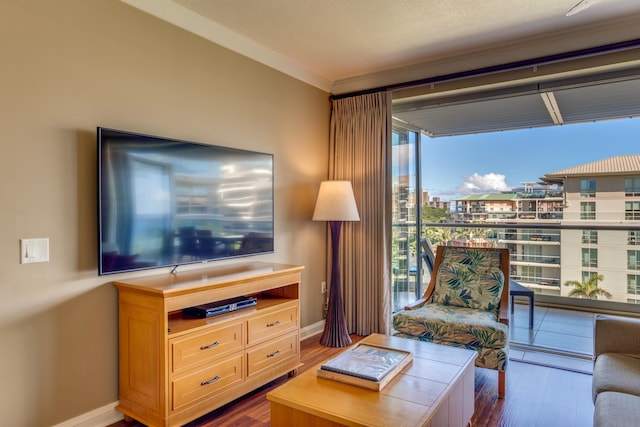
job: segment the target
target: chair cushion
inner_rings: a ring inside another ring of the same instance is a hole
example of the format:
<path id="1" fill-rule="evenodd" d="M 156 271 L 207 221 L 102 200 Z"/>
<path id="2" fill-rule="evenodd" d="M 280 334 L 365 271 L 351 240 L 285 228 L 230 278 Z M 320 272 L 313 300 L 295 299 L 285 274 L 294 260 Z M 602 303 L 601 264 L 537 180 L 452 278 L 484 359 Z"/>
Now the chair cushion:
<path id="1" fill-rule="evenodd" d="M 501 270 L 501 251 L 484 250 L 480 251 L 472 248 L 465 248 L 447 247 L 443 253 L 442 260 L 437 271 L 437 278 L 431 302 L 441 304 L 485 310 L 497 310 L 504 282 L 504 275 Z"/>
<path id="2" fill-rule="evenodd" d="M 423 337 L 430 340 L 460 344 L 466 346 L 476 346 L 496 349 L 506 347 L 508 342 L 508 326 L 499 322 L 495 312 L 442 304 L 426 304 L 414 310 L 404 310 L 397 313 L 393 316 L 393 326 L 396 331 L 413 336 Z"/>
<path id="3" fill-rule="evenodd" d="M 640 418 L 640 397 L 628 394 L 613 392 L 603 392 L 598 395 L 595 402 L 594 419 L 593 427 L 626 427 L 638 425 Z"/>
<path id="4" fill-rule="evenodd" d="M 598 356 L 595 362 L 593 370 L 592 392 L 594 403 L 598 394 L 607 391 L 612 391 L 630 394 L 640 396 L 640 355 L 631 355 L 619 353 L 605 353 Z"/>
<path id="5" fill-rule="evenodd" d="M 451 346 L 476 351 L 478 354 L 475 360 L 475 366 L 483 368 L 492 369 L 500 371 L 506 371 L 508 360 L 508 347 L 497 349 L 476 346 L 464 345 L 456 343 L 445 342 L 396 332 L 394 336 L 426 342 L 430 342 L 436 344 Z"/>

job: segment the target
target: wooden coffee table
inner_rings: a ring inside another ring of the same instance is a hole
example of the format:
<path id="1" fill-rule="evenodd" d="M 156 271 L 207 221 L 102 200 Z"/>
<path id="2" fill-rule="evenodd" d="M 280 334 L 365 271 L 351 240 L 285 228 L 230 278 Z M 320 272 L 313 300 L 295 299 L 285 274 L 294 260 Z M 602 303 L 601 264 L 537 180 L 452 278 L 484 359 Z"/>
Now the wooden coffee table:
<path id="1" fill-rule="evenodd" d="M 379 334 L 373 334 L 358 342 L 413 352 L 413 362 L 402 370 L 381 392 L 318 377 L 316 373 L 317 367 L 311 368 L 266 395 L 271 404 L 271 426 L 392 426 L 450 426 L 463 427 L 469 425 L 474 411 L 474 363 L 477 353 L 469 350 Z"/>

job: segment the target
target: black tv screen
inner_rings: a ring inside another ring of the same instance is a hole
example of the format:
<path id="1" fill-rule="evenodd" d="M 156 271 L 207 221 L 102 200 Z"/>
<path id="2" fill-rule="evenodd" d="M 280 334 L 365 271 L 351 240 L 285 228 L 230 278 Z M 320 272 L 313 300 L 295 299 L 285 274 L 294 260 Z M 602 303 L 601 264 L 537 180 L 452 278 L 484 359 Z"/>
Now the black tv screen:
<path id="1" fill-rule="evenodd" d="M 99 184 L 99 275 L 162 267 L 274 252 L 273 155 L 171 139 L 99 127 L 97 131 Z"/>

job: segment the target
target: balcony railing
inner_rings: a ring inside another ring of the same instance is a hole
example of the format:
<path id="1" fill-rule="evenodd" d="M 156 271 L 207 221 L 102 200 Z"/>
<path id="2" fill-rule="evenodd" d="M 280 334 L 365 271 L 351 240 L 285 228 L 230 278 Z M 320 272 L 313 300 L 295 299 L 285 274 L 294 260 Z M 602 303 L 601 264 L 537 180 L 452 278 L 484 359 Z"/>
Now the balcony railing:
<path id="1" fill-rule="evenodd" d="M 498 232 L 498 240 L 511 241 L 528 241 L 542 243 L 547 242 L 551 242 L 560 243 L 560 233 L 535 233 L 531 234 L 526 232 L 521 234 L 510 232 Z"/>
<path id="2" fill-rule="evenodd" d="M 561 297 L 564 305 L 568 301 L 576 301 L 587 298 L 568 297 L 573 288 L 564 284 L 569 281 L 581 282 L 593 274 L 603 275 L 603 279 L 597 285 L 612 294 L 611 299 L 599 296 L 597 304 L 616 303 L 623 307 L 632 305 L 627 301 L 635 301 L 638 296 L 628 291 L 628 282 L 637 280 L 640 271 L 640 246 L 634 243 L 640 243 L 640 222 L 624 221 L 594 223 L 590 222 L 557 224 L 542 224 L 535 221 L 506 224 L 501 222 L 490 224 L 486 222 L 474 223 L 425 223 L 418 235 L 416 225 L 400 224 L 394 226 L 393 237 L 398 244 L 396 251 L 401 250 L 404 254 L 396 254 L 393 263 L 392 285 L 395 310 L 421 296 L 430 278 L 426 262 L 426 254 L 421 240 L 428 239 L 434 254 L 437 245 L 443 243 L 474 246 L 486 245 L 504 247 L 510 249 L 511 278 L 550 298 Z M 583 266 L 583 249 L 589 249 L 589 262 Z M 584 230 L 588 230 L 589 240 L 583 242 Z M 595 259 L 604 261 L 596 265 Z"/>
<path id="3" fill-rule="evenodd" d="M 560 265 L 560 255 L 553 256 L 545 255 L 528 255 L 510 254 L 510 262 L 532 263 L 547 264 L 551 264 Z"/>
<path id="4" fill-rule="evenodd" d="M 564 219 L 564 215 L 562 211 L 522 211 L 518 212 L 508 211 L 497 211 L 475 210 L 466 211 L 459 209 L 453 212 L 454 220 L 461 222 L 473 221 L 481 219 L 498 220 L 510 220 L 514 219 L 530 221 L 543 220 L 559 220 Z"/>

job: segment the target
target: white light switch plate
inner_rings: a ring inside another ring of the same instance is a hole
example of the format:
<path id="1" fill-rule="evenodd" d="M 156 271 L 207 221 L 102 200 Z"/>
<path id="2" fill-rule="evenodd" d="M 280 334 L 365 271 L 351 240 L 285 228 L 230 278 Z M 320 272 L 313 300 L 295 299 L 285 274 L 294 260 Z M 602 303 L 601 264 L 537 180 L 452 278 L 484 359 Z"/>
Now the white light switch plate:
<path id="1" fill-rule="evenodd" d="M 49 262 L 49 238 L 37 238 L 35 239 L 20 239 L 21 261 L 22 264 L 26 263 Z"/>

